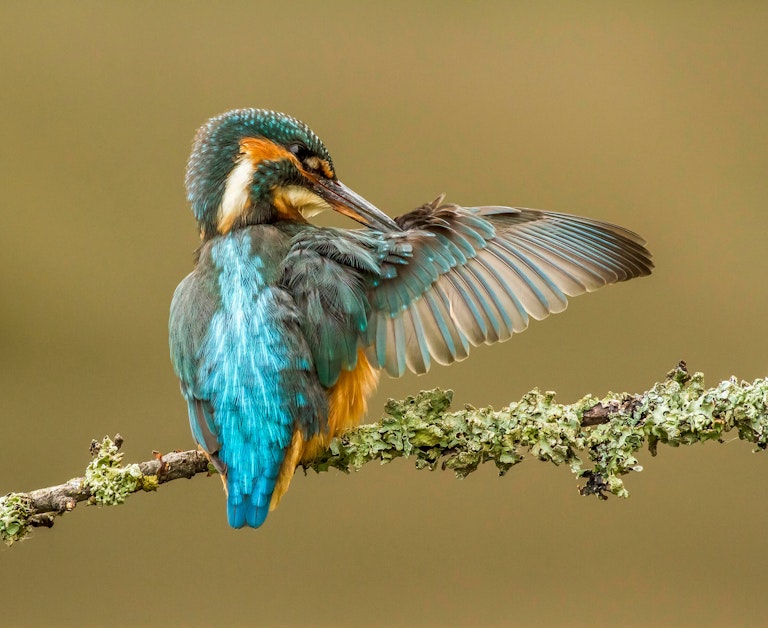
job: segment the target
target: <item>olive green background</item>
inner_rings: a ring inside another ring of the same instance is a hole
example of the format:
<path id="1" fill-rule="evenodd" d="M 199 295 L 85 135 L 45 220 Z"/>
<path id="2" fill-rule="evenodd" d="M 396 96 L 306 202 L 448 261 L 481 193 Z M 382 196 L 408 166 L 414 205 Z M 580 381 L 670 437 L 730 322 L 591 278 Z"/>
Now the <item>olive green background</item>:
<path id="1" fill-rule="evenodd" d="M 437 386 L 455 389 L 457 404 L 502 405 L 538 385 L 569 402 L 589 392 L 644 391 L 683 358 L 712 384 L 731 375 L 749 380 L 766 375 L 766 252 L 768 180 L 768 6 L 764 3 L 263 3 L 0 3 L 0 421 L 0 492 L 37 489 L 83 473 L 90 438 L 121 432 L 129 461 L 194 445 L 167 352 L 167 311 L 174 287 L 191 268 L 197 233 L 183 194 L 183 173 L 193 133 L 208 117 L 234 107 L 255 106 L 284 110 L 306 121 L 327 143 L 343 181 L 393 216 L 447 191 L 455 203 L 523 205 L 581 214 L 625 225 L 647 237 L 658 267 L 653 276 L 573 300 L 567 313 L 538 324 L 503 346 L 478 348 L 468 361 L 417 378 L 383 379 L 370 414 L 376 419 L 386 399 Z M 407 460 L 353 474 L 298 475 L 281 506 L 260 530 L 230 531 L 217 478 L 179 481 L 113 509 L 83 506 L 23 543 L 0 551 L 0 622 L 4 625 L 723 625 L 764 623 L 768 535 L 768 458 L 734 439 L 726 444 L 641 454 L 646 471 L 628 478 L 630 500 L 580 498 L 570 472 L 528 460 L 500 480 L 490 466 L 460 482 L 447 473 L 417 472 Z"/>

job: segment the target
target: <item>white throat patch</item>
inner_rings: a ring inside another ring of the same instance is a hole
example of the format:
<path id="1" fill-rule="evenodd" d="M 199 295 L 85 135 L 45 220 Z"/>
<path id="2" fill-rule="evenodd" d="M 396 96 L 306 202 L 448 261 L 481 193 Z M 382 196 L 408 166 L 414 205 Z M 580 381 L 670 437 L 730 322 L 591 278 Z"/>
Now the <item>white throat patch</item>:
<path id="1" fill-rule="evenodd" d="M 226 181 L 224 192 L 218 213 L 219 232 L 226 233 L 238 217 L 242 215 L 249 203 L 249 198 L 255 167 L 247 155 L 242 155 L 236 165 L 229 174 Z"/>

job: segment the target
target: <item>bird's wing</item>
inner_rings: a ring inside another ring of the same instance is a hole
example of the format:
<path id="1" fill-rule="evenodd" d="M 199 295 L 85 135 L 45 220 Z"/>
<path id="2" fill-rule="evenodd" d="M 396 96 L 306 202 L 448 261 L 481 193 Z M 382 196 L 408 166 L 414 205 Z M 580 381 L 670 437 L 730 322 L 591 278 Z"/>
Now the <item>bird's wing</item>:
<path id="1" fill-rule="evenodd" d="M 566 308 L 567 298 L 613 283 L 649 274 L 654 265 L 641 237 L 619 226 L 570 215 L 529 209 L 492 206 L 466 208 L 454 205 L 443 205 L 442 198 L 395 219 L 403 232 L 389 232 L 383 236 L 400 253 L 383 262 L 381 279 L 368 292 L 370 308 L 364 339 L 368 361 L 398 377 L 408 369 L 416 373 L 425 373 L 433 362 L 448 364 L 466 358 L 471 346 L 503 341 L 526 328 L 530 318 L 541 319 Z"/>
<path id="2" fill-rule="evenodd" d="M 281 283 L 291 294 L 302 316 L 302 332 L 312 353 L 317 374 L 322 385 L 328 388 L 335 384 L 342 370 L 352 370 L 357 362 L 361 334 L 365 333 L 370 313 L 367 291 L 373 280 L 380 275 L 382 264 L 393 244 L 384 240 L 380 234 L 367 234 L 364 230 L 356 231 L 306 226 L 294 236 L 291 248 L 283 263 Z"/>
<path id="3" fill-rule="evenodd" d="M 174 370 L 180 381 L 181 392 L 187 402 L 191 429 L 196 442 L 210 455 L 213 462 L 221 473 L 227 472 L 224 466 L 215 455 L 221 447 L 216 435 L 217 429 L 214 420 L 214 411 L 209 401 L 205 399 L 198 389 L 198 357 L 217 302 L 210 296 L 215 293 L 210 278 L 196 270 L 189 274 L 179 285 L 175 291 L 171 306 L 169 324 L 169 338 L 171 359 Z"/>

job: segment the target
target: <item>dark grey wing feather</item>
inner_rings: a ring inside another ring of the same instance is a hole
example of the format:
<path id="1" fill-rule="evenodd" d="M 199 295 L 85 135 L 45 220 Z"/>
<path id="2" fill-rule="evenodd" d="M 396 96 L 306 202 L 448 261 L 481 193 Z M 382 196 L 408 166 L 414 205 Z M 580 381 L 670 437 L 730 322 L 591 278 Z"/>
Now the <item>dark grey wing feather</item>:
<path id="1" fill-rule="evenodd" d="M 306 226 L 291 240 L 291 247 L 280 271 L 281 284 L 288 290 L 302 315 L 300 325 L 312 355 L 316 372 L 322 385 L 328 387 L 334 385 L 342 371 L 354 369 L 357 361 L 360 336 L 365 333 L 370 313 L 367 291 L 370 286 L 381 278 L 381 263 L 390 253 L 388 244 L 378 235 L 372 236 L 363 232 Z M 395 285 L 392 294 L 401 293 Z M 392 298 L 393 305 L 397 297 Z"/>

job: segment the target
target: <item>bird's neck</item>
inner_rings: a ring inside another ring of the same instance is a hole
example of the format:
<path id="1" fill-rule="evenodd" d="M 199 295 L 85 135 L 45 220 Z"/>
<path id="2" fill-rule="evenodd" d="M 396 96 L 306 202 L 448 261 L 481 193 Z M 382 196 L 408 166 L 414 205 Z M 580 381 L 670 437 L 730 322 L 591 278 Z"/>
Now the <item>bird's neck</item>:
<path id="1" fill-rule="evenodd" d="M 238 272 L 237 268 L 246 268 L 245 264 L 252 270 L 258 268 L 261 274 L 270 279 L 275 279 L 270 274 L 278 271 L 289 248 L 293 232 L 290 223 L 278 223 L 272 224 L 264 224 L 250 225 L 235 229 L 225 234 L 217 234 L 203 242 L 198 250 L 196 262 L 199 267 L 215 267 L 220 271 L 227 268 L 231 272 Z"/>

